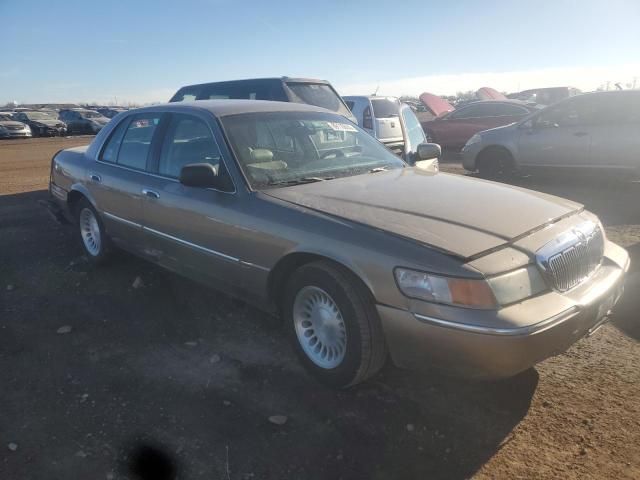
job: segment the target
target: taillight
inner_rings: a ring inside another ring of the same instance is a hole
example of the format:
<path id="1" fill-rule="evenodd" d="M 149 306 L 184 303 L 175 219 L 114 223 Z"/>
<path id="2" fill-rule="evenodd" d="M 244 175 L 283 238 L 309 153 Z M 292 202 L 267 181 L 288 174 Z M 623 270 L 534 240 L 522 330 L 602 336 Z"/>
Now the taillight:
<path id="1" fill-rule="evenodd" d="M 373 129 L 373 120 L 372 116 L 371 107 L 369 106 L 364 110 L 363 117 L 363 128 L 368 129 Z"/>

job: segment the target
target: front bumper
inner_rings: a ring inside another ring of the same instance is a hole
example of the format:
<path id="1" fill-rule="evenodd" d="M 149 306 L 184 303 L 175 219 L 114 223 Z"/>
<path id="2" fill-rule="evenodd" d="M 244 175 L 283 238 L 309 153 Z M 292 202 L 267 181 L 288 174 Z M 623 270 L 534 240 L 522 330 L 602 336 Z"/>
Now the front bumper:
<path id="1" fill-rule="evenodd" d="M 388 347 L 393 361 L 397 366 L 414 370 L 427 370 L 436 368 L 466 377 L 490 379 L 509 377 L 529 368 L 542 360 L 566 351 L 576 341 L 592 333 L 606 321 L 609 311 L 619 299 L 623 289 L 624 274 L 629 269 L 629 258 L 627 252 L 617 246 L 615 262 L 604 265 L 588 280 L 563 296 L 562 305 L 556 300 L 559 294 L 550 292 L 503 309 L 502 316 L 537 318 L 535 322 L 523 323 L 515 321 L 513 326 L 495 328 L 467 323 L 462 323 L 414 313 L 388 306 L 377 305 Z M 544 312 L 544 316 L 537 316 L 536 312 Z M 557 311 L 553 312 L 554 304 Z"/>
<path id="2" fill-rule="evenodd" d="M 464 168 L 469 171 L 476 171 L 476 157 L 483 147 L 483 142 L 475 142 L 477 143 L 467 144 L 463 147 L 461 151 L 462 163 Z"/>
<path id="3" fill-rule="evenodd" d="M 32 132 L 29 130 L 6 130 L 8 131 L 4 131 L 0 132 L 0 138 L 28 138 L 32 137 Z"/>

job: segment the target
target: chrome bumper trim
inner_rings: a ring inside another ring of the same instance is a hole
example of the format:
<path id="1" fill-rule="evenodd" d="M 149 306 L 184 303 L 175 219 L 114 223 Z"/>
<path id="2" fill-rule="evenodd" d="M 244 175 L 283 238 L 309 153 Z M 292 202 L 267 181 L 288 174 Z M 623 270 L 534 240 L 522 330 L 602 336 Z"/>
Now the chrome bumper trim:
<path id="1" fill-rule="evenodd" d="M 534 324 L 521 327 L 505 328 L 495 328 L 449 321 L 437 318 L 414 313 L 414 317 L 420 321 L 442 327 L 470 332 L 479 334 L 503 336 L 517 336 L 534 334 L 552 327 L 571 318 L 579 313 L 579 308 L 574 306 L 558 314 Z"/>

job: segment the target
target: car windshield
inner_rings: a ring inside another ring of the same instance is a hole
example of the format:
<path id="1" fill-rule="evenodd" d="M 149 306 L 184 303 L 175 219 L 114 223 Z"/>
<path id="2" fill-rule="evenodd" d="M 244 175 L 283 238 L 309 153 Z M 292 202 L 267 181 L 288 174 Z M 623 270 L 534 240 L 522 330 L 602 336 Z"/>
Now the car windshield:
<path id="1" fill-rule="evenodd" d="M 287 82 L 287 87 L 293 92 L 293 101 L 317 106 L 345 115 L 351 115 L 350 111 L 342 101 L 335 91 L 328 84 L 321 84 L 297 82 Z"/>
<path id="2" fill-rule="evenodd" d="M 10 121 L 12 120 L 11 116 L 4 114 L 0 114 L 0 121 Z"/>
<path id="3" fill-rule="evenodd" d="M 316 112 L 268 112 L 266 113 L 238 114 L 222 118 L 222 123 L 232 148 L 245 175 L 253 188 L 258 189 L 351 176 L 386 169 L 403 168 L 406 164 L 371 136 L 341 116 Z"/>
<path id="4" fill-rule="evenodd" d="M 40 120 L 55 120 L 55 117 L 51 114 L 47 112 L 25 112 L 25 114 L 29 120 L 35 121 Z"/>

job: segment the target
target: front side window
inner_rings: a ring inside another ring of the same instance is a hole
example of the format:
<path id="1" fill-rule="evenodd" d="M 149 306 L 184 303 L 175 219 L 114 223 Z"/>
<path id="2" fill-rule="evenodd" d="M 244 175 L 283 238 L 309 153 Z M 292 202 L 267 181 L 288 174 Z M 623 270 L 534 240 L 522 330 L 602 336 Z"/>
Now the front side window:
<path id="1" fill-rule="evenodd" d="M 491 108 L 487 108 L 487 105 L 475 104 L 454 110 L 447 118 L 452 119 L 460 119 L 477 118 L 491 116 L 492 110 Z"/>
<path id="2" fill-rule="evenodd" d="M 408 105 L 401 110 L 406 132 L 405 149 L 406 152 L 415 152 L 419 144 L 426 142 L 426 137 L 422 127 L 418 119 L 411 109 Z"/>
<path id="3" fill-rule="evenodd" d="M 373 137 L 341 116 L 316 112 L 268 112 L 232 115 L 221 119 L 224 129 L 240 166 L 252 187 L 258 189 L 285 186 L 289 184 L 363 174 L 377 168 L 391 169 L 404 167 L 405 163 L 389 151 Z"/>
<path id="4" fill-rule="evenodd" d="M 158 173 L 164 176 L 179 178 L 182 167 L 189 164 L 198 163 L 209 163 L 215 166 L 220 170 L 221 162 L 221 156 L 220 151 L 208 125 L 199 118 L 183 114 L 173 114 L 165 134 L 158 169 Z"/>
<path id="5" fill-rule="evenodd" d="M 161 118 L 161 113 L 151 113 L 147 114 L 140 114 L 133 117 L 129 123 L 123 137 L 117 156 L 116 164 L 140 170 L 144 170 L 146 167 L 147 159 L 150 149 L 153 137 Z"/>
<path id="6" fill-rule="evenodd" d="M 534 126 L 539 128 L 552 127 L 570 127 L 593 124 L 599 119 L 598 110 L 599 99 L 594 96 L 593 98 L 585 97 L 574 97 L 546 109 L 534 119 Z"/>

